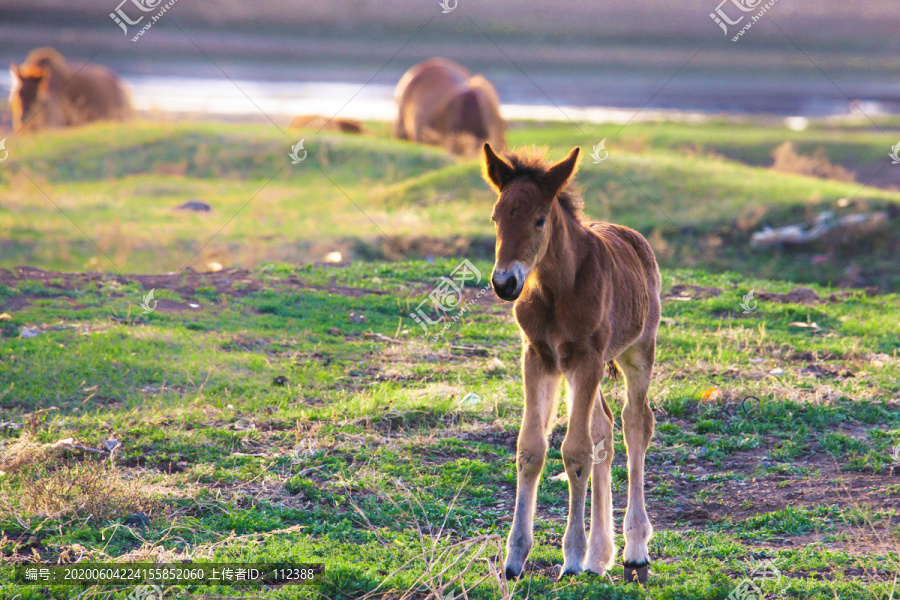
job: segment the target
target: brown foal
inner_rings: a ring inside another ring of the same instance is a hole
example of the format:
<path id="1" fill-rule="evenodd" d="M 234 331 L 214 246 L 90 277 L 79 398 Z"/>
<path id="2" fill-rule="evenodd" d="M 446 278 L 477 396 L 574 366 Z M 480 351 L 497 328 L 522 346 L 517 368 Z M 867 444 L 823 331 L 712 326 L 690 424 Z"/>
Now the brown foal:
<path id="1" fill-rule="evenodd" d="M 598 388 L 607 367 L 619 366 L 625 377 L 627 397 L 622 413 L 629 479 L 627 509 L 624 521 L 624 571 L 626 581 L 646 581 L 649 562 L 648 543 L 653 531 L 644 506 L 644 457 L 655 427 L 648 397 L 660 312 L 660 276 L 652 248 L 638 232 L 620 225 L 582 220 L 580 200 L 568 184 L 575 172 L 579 153 L 576 147 L 563 161 L 548 167 L 541 156 L 507 155 L 507 161 L 497 156 L 488 143 L 484 147 L 484 177 L 500 195 L 491 214 L 497 230 L 496 259 L 491 282 L 498 297 L 514 303 L 514 314 L 522 332 L 525 403 L 517 450 L 517 494 L 512 528 L 507 541 L 506 576 L 519 577 L 533 544 L 533 524 L 537 487 L 548 447 L 548 436 L 555 411 L 558 383 L 564 375 L 568 385 L 568 428 L 561 449 L 569 486 L 568 522 L 563 539 L 564 563 L 559 577 L 588 571 L 602 575 L 613 565 L 615 555 L 611 486 L 611 466 L 613 455 L 613 414 Z M 584 510 L 589 479 L 592 490 L 590 533 L 585 535 Z"/>

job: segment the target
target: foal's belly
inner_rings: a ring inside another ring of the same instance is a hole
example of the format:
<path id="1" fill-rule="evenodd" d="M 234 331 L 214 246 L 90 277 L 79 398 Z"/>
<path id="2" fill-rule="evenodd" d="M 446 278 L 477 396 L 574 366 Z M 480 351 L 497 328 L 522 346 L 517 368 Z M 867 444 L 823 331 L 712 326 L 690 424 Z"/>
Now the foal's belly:
<path id="1" fill-rule="evenodd" d="M 618 310 L 611 310 L 592 314 L 588 311 L 578 314 L 571 312 L 556 312 L 554 308 L 538 301 L 525 302 L 521 300 L 515 304 L 514 313 L 526 343 L 534 347 L 548 370 L 565 373 L 585 363 L 599 369 L 606 363 L 615 359 L 632 345 L 642 335 L 646 319 L 645 313 L 624 319 Z"/>
<path id="2" fill-rule="evenodd" d="M 634 343 L 640 337 L 641 331 L 617 332 L 606 334 L 600 329 L 580 336 L 542 335 L 533 336 L 524 331 L 523 342 L 537 351 L 545 367 L 551 371 L 566 373 L 578 367 L 589 365 L 598 368 L 617 357 Z"/>
<path id="3" fill-rule="evenodd" d="M 604 362 L 603 358 L 605 353 L 602 348 L 598 348 L 595 340 L 591 337 L 587 337 L 575 339 L 552 339 L 548 338 L 538 339 L 529 338 L 526 334 L 524 342 L 536 350 L 544 366 L 548 371 L 565 373 L 586 365 L 593 365 L 599 368 Z"/>

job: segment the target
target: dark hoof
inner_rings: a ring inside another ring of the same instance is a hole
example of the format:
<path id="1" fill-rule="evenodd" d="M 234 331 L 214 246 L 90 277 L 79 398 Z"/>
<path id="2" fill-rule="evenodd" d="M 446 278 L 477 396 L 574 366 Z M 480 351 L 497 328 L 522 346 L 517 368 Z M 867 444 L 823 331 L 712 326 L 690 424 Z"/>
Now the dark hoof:
<path id="1" fill-rule="evenodd" d="M 627 583 L 637 583 L 642 584 L 647 582 L 649 574 L 649 564 L 640 565 L 628 564 L 624 564 L 624 578 Z"/>
<path id="2" fill-rule="evenodd" d="M 517 571 L 509 566 L 505 566 L 505 573 L 507 580 L 514 580 L 520 577 L 523 569 Z"/>

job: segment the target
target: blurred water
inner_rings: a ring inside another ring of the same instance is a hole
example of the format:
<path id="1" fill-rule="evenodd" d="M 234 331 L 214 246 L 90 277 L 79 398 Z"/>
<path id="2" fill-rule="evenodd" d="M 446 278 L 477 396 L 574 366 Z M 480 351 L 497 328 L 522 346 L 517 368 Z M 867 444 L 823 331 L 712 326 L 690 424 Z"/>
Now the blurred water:
<path id="1" fill-rule="evenodd" d="M 341 116 L 358 119 L 391 120 L 396 114 L 392 86 L 372 84 L 366 86 L 352 83 L 317 82 L 277 82 L 252 80 L 202 79 L 147 76 L 127 79 L 135 107 L 144 111 L 163 111 L 228 115 L 256 114 L 277 115 L 321 114 L 330 116 L 340 111 Z"/>
<path id="2" fill-rule="evenodd" d="M 316 82 L 293 83 L 246 80 L 233 81 L 150 77 L 139 77 L 128 80 L 136 108 L 143 111 L 160 111 L 230 115 L 264 113 L 270 116 L 279 115 L 322 114 L 330 117 L 337 115 L 347 118 L 391 121 L 396 117 L 397 109 L 393 96 L 394 86 L 379 84 L 364 85 L 353 83 Z M 624 123 L 635 117 L 636 110 L 598 107 L 563 106 L 532 104 L 502 104 L 501 111 L 505 119 L 529 119 L 549 121 L 618 122 Z M 641 119 L 703 120 L 703 116 L 696 113 L 671 110 L 647 110 L 640 114 Z"/>
<path id="3" fill-rule="evenodd" d="M 235 80 L 175 77 L 137 76 L 126 79 L 135 109 L 148 112 L 171 112 L 192 115 L 221 115 L 225 116 L 254 115 L 277 117 L 317 114 L 364 120 L 392 121 L 397 114 L 392 85 L 324 82 L 280 82 L 239 79 Z M 624 123 L 635 118 L 636 110 L 583 106 L 558 106 L 551 104 L 510 104 L 500 107 L 504 118 L 511 120 L 567 121 Z M 673 110 L 646 110 L 640 112 L 639 119 L 702 120 L 704 116 L 699 113 Z M 0 88 L 5 95 L 9 93 L 10 80 L 8 73 Z"/>
<path id="4" fill-rule="evenodd" d="M 375 82 L 369 84 L 331 81 L 278 81 L 251 79 L 201 78 L 174 76 L 131 75 L 124 77 L 135 107 L 140 111 L 176 113 L 198 116 L 248 116 L 288 117 L 305 114 L 316 114 L 366 120 L 392 121 L 398 112 L 393 97 L 394 86 Z M 668 105 L 676 108 L 641 108 L 628 101 L 617 107 L 590 105 L 591 95 L 567 96 L 568 103 L 557 105 L 533 93 L 523 94 L 504 86 L 501 79 L 498 89 L 502 98 L 513 100 L 502 104 L 501 111 L 504 117 L 513 120 L 572 121 L 602 123 L 624 123 L 634 120 L 663 120 L 700 121 L 715 113 L 741 114 L 763 112 L 785 116 L 791 115 L 824 116 L 851 112 L 850 102 L 814 94 L 772 100 L 773 104 L 767 105 L 745 98 L 746 103 L 729 104 L 723 100 L 725 94 L 708 94 L 705 102 L 697 103 L 684 96 Z M 868 116 L 893 112 L 896 106 L 876 100 L 862 100 L 860 105 Z M 4 72 L 0 81 L 0 93 L 9 94 L 11 76 Z"/>

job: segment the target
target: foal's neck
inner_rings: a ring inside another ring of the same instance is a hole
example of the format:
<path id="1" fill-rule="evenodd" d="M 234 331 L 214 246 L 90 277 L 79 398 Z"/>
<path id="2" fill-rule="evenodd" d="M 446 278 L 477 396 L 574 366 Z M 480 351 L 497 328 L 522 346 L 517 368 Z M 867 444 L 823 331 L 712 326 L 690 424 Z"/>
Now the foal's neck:
<path id="1" fill-rule="evenodd" d="M 585 230 L 579 219 L 560 206 L 559 202 L 553 201 L 548 218 L 550 228 L 548 248 L 536 267 L 536 284 L 544 295 L 554 299 L 573 291 L 578 267 L 582 260 L 580 238 L 585 234 Z"/>

